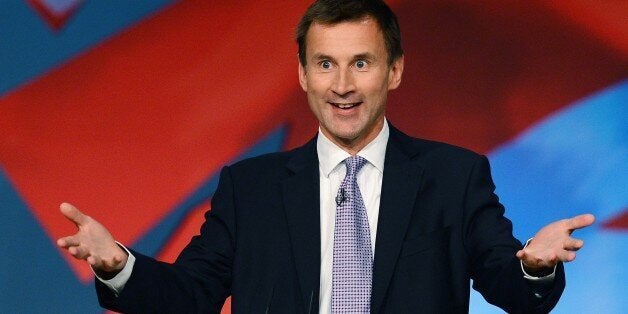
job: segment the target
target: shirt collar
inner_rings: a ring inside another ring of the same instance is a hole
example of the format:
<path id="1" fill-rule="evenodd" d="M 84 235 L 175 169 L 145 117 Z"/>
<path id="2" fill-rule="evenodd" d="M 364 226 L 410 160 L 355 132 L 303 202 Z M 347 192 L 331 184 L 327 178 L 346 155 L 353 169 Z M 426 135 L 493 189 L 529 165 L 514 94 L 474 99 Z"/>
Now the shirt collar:
<path id="1" fill-rule="evenodd" d="M 329 140 L 322 132 L 319 126 L 319 130 L 317 140 L 317 151 L 320 168 L 323 174 L 328 177 L 333 170 L 343 161 L 351 155 Z M 385 153 L 389 135 L 389 127 L 386 119 L 385 118 L 383 127 L 375 139 L 370 142 L 360 151 L 357 154 L 365 159 L 383 174 Z"/>

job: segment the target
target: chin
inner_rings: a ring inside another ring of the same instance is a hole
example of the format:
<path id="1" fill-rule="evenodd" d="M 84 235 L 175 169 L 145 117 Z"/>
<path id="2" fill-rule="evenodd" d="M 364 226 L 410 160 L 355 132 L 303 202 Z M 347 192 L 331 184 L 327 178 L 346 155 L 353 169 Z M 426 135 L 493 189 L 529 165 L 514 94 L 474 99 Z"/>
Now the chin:
<path id="1" fill-rule="evenodd" d="M 355 130 L 339 130 L 336 132 L 332 133 L 334 137 L 339 139 L 343 141 L 344 142 L 351 142 L 355 140 L 360 135 L 359 131 Z"/>
<path id="2" fill-rule="evenodd" d="M 344 142 L 350 142 L 354 140 L 360 136 L 364 129 L 364 127 L 360 121 L 341 121 L 334 119 L 330 119 L 328 125 L 326 122 L 324 125 L 325 128 L 331 136 Z"/>

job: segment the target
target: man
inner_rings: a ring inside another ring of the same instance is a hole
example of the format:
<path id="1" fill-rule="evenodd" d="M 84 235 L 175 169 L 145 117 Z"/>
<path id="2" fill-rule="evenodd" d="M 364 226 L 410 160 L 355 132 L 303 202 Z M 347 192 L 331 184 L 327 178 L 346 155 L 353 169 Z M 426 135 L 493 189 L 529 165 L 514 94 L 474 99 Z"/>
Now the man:
<path id="1" fill-rule="evenodd" d="M 120 247 L 105 227 L 68 204 L 61 204 L 61 212 L 79 227 L 77 234 L 59 239 L 58 244 L 77 258 L 87 260 L 99 277 L 96 284 L 101 305 L 120 312 L 218 312 L 228 295 L 233 295 L 233 313 L 349 313 L 468 313 L 469 279 L 488 301 L 511 313 L 548 312 L 557 303 L 565 283 L 561 261 L 572 261 L 583 242 L 569 237 L 573 230 L 593 224 L 594 216 L 584 215 L 555 222 L 541 229 L 524 249 L 512 235 L 511 224 L 503 215 L 504 209 L 495 196 L 486 158 L 450 145 L 411 138 L 389 125 L 385 118 L 387 93 L 400 85 L 404 62 L 396 17 L 382 1 L 316 1 L 303 16 L 296 33 L 299 46 L 299 82 L 307 95 L 310 108 L 320 123 L 318 137 L 293 151 L 256 157 L 224 168 L 200 235 L 193 238 L 172 266 Z"/>

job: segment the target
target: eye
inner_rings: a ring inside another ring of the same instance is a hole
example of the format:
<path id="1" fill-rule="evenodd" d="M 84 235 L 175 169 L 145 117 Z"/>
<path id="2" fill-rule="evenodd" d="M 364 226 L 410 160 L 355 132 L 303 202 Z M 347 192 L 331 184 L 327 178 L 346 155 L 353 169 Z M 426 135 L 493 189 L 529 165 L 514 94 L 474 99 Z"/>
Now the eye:
<path id="1" fill-rule="evenodd" d="M 355 67 L 358 69 L 362 69 L 366 68 L 367 64 L 367 62 L 363 60 L 357 60 L 355 63 Z"/>
<path id="2" fill-rule="evenodd" d="M 320 63 L 321 68 L 326 70 L 330 69 L 332 65 L 330 61 L 326 60 L 325 60 Z"/>

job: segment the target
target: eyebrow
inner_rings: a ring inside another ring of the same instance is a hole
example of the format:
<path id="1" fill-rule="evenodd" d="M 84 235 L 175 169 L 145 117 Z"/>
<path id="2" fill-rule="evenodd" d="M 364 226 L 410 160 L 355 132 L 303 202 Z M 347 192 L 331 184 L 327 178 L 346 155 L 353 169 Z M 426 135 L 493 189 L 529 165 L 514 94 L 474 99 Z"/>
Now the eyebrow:
<path id="1" fill-rule="evenodd" d="M 363 53 L 355 55 L 353 59 L 355 60 L 360 59 L 372 60 L 376 60 L 376 56 L 371 53 L 365 52 L 367 53 Z"/>
<path id="2" fill-rule="evenodd" d="M 312 61 L 329 60 L 335 61 L 333 60 L 336 60 L 332 57 L 328 55 L 320 53 L 316 53 L 311 57 Z"/>
<path id="3" fill-rule="evenodd" d="M 371 53 L 367 52 L 363 52 L 365 53 L 360 53 L 353 56 L 352 60 L 364 59 L 369 60 L 376 60 L 376 56 Z M 327 60 L 336 61 L 334 57 L 321 53 L 315 53 L 314 55 L 313 53 L 311 60 L 314 61 Z"/>

